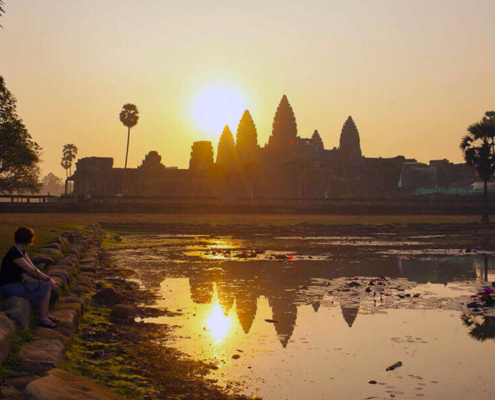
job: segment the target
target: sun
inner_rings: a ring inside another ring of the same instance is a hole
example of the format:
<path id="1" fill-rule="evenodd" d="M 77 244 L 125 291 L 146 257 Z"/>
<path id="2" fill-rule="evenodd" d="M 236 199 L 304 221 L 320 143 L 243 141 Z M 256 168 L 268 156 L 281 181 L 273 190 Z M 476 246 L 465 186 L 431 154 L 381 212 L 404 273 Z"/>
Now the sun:
<path id="1" fill-rule="evenodd" d="M 236 128 L 238 123 L 246 107 L 246 102 L 240 90 L 233 86 L 225 84 L 212 84 L 201 89 L 195 96 L 191 105 L 191 110 L 194 121 L 199 129 L 204 133 L 211 137 L 218 138 L 220 135 L 225 125 L 229 125 L 233 132 Z"/>

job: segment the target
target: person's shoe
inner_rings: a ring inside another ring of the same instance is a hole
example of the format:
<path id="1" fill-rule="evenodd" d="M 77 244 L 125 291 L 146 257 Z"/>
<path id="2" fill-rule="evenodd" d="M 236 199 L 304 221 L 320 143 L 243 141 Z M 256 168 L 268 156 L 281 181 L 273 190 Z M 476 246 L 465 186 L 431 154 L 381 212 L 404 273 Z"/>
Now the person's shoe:
<path id="1" fill-rule="evenodd" d="M 42 321 L 40 320 L 39 322 L 39 326 L 45 328 L 51 329 L 55 329 L 57 326 L 57 324 L 53 322 L 48 320 L 49 321 Z"/>
<path id="2" fill-rule="evenodd" d="M 48 318 L 51 322 L 55 323 L 59 323 L 60 321 L 59 319 L 51 315 L 49 315 Z"/>

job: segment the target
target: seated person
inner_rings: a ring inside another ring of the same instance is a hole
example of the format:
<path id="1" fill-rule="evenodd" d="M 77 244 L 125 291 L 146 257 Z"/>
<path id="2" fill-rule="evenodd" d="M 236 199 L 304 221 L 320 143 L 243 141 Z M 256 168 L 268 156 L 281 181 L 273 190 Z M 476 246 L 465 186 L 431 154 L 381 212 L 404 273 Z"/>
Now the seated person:
<path id="1" fill-rule="evenodd" d="M 35 235 L 33 229 L 26 227 L 19 227 L 14 234 L 14 239 L 15 245 L 8 250 L 1 263 L 0 270 L 0 291 L 3 297 L 10 297 L 15 296 L 27 299 L 31 302 L 32 306 L 39 309 L 39 325 L 46 328 L 56 328 L 58 319 L 49 314 L 49 303 L 52 290 L 58 292 L 59 288 L 52 278 L 43 273 L 35 266 L 27 255 L 26 250 L 33 242 Z M 39 281 L 35 281 L 25 282 L 22 273 L 25 273 Z"/>

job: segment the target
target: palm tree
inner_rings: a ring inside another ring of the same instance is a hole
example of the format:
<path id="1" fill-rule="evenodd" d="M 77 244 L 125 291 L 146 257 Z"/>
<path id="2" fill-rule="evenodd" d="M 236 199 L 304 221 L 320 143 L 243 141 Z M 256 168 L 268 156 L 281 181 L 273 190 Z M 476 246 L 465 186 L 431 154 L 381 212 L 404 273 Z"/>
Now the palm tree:
<path id="1" fill-rule="evenodd" d="M 466 164 L 475 167 L 479 177 L 483 180 L 483 215 L 482 222 L 489 222 L 488 186 L 488 182 L 495 171 L 495 111 L 487 111 L 482 120 L 468 127 L 468 134 L 463 137 L 460 145 Z"/>
<path id="2" fill-rule="evenodd" d="M 63 146 L 63 161 L 66 160 L 68 165 L 69 175 L 69 176 L 73 176 L 72 175 L 71 169 L 73 161 L 76 158 L 78 149 L 77 148 L 74 144 L 67 144 Z"/>
<path id="3" fill-rule="evenodd" d="M 125 164 L 125 170 L 127 167 L 127 163 L 129 146 L 130 136 L 130 129 L 136 125 L 138 121 L 139 117 L 139 113 L 137 107 L 133 104 L 124 104 L 119 116 L 121 121 L 128 129 L 128 134 L 126 151 Z"/>
<path id="4" fill-rule="evenodd" d="M 488 111 L 481 121 L 471 125 L 467 128 L 468 134 L 463 137 L 460 145 L 466 164 L 475 167 L 479 177 L 484 181 L 484 204 L 482 222 L 489 222 L 489 210 L 488 187 L 488 182 L 493 175 L 495 171 L 495 111 Z"/>
<path id="5" fill-rule="evenodd" d="M 71 161 L 64 157 L 62 157 L 61 163 L 60 165 L 65 169 L 66 173 L 66 180 L 69 176 L 69 175 L 68 171 L 70 167 Z"/>

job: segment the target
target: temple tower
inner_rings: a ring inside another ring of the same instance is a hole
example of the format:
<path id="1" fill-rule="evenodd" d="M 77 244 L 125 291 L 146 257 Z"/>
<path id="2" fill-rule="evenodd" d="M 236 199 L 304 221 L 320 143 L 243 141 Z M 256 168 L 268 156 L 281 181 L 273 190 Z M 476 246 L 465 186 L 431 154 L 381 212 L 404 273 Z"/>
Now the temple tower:
<path id="1" fill-rule="evenodd" d="M 253 120 L 248 110 L 245 111 L 240 121 L 237 129 L 236 144 L 237 154 L 239 158 L 239 161 L 243 164 L 252 160 L 256 150 L 258 149 L 257 134 L 257 130 Z"/>
<path id="2" fill-rule="evenodd" d="M 238 149 L 243 150 L 250 151 L 254 151 L 258 147 L 257 136 L 257 130 L 253 120 L 250 114 L 249 110 L 245 110 L 245 111 L 239 123 L 237 130 L 236 141 L 236 145 Z"/>
<path id="3" fill-rule="evenodd" d="M 189 169 L 197 171 L 202 170 L 206 170 L 210 169 L 213 165 L 213 149 L 212 145 L 210 141 L 199 141 L 193 143 L 192 148 Z"/>
<path id="4" fill-rule="evenodd" d="M 292 108 L 285 94 L 278 106 L 274 119 L 272 133 L 269 139 L 268 147 L 275 149 L 285 149 L 294 144 L 297 138 L 297 126 L 295 116 Z"/>
<path id="5" fill-rule="evenodd" d="M 323 151 L 324 149 L 324 145 L 320 135 L 317 130 L 315 130 L 310 140 L 310 143 L 313 148 L 318 151 Z"/>
<path id="6" fill-rule="evenodd" d="M 218 146 L 217 157 L 217 165 L 226 166 L 233 166 L 236 162 L 236 150 L 233 136 L 228 126 L 226 125 L 219 140 Z"/>
<path id="7" fill-rule="evenodd" d="M 351 116 L 349 116 L 343 126 L 340 138 L 340 145 L 339 152 L 344 156 L 349 159 L 357 159 L 362 157 L 362 154 L 360 146 L 360 139 L 358 130 Z"/>

